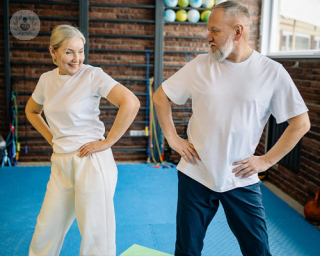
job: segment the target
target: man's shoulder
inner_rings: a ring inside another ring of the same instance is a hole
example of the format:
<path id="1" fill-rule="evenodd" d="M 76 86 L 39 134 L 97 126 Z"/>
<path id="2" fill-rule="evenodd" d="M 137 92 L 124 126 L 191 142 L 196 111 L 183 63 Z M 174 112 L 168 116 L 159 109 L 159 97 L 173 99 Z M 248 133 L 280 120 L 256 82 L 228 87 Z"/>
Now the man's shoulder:
<path id="1" fill-rule="evenodd" d="M 193 60 L 197 60 L 196 61 L 201 63 L 202 62 L 207 62 L 211 58 L 209 53 L 205 53 L 197 55 L 195 59 Z"/>
<path id="2" fill-rule="evenodd" d="M 261 64 L 266 66 L 273 67 L 276 69 L 280 67 L 281 66 L 283 66 L 280 63 L 256 51 L 255 52 L 255 56 L 256 60 L 258 60 Z"/>
<path id="3" fill-rule="evenodd" d="M 201 70 L 205 67 L 209 67 L 212 62 L 212 59 L 209 53 L 205 53 L 203 54 L 199 54 L 189 62 L 186 64 L 191 65 L 188 67 L 192 67 L 193 71 L 195 71 L 199 69 Z"/>

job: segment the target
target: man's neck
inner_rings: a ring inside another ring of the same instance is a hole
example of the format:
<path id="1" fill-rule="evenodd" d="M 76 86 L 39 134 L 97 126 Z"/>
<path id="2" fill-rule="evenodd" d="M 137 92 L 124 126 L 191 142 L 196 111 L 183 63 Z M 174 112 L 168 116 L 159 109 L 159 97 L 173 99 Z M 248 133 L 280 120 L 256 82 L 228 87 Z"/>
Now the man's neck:
<path id="1" fill-rule="evenodd" d="M 239 49 L 241 48 L 236 49 L 225 59 L 231 62 L 238 63 L 239 63 L 244 61 L 250 57 L 253 51 L 248 45 L 247 47 L 243 48 Z"/>

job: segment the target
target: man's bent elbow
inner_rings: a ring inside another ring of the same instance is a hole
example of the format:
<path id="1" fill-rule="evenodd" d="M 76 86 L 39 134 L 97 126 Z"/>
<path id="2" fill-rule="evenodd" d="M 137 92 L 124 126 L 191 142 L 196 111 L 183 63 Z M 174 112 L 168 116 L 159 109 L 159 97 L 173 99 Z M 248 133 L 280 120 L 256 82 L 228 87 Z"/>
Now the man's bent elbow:
<path id="1" fill-rule="evenodd" d="M 308 119 L 305 123 L 304 125 L 305 129 L 305 135 L 311 128 L 311 123 L 309 119 L 308 117 Z"/>
<path id="2" fill-rule="evenodd" d="M 310 129 L 311 127 L 311 125 L 308 113 L 305 113 L 305 115 L 300 124 L 300 128 L 302 131 L 304 136 Z"/>
<path id="3" fill-rule="evenodd" d="M 159 105 L 161 101 L 161 99 L 163 95 L 160 94 L 163 94 L 163 91 L 161 87 L 159 87 L 152 96 L 152 99 L 155 106 Z"/>

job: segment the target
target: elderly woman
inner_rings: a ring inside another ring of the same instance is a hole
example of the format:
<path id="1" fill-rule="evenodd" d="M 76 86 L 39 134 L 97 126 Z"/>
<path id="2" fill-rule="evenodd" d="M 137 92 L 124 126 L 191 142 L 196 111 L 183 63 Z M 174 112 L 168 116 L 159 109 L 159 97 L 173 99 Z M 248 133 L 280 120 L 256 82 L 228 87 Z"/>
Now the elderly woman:
<path id="1" fill-rule="evenodd" d="M 136 116 L 140 105 L 139 101 L 133 93 L 107 75 L 102 69 L 83 64 L 85 39 L 83 35 L 77 28 L 67 25 L 58 25 L 52 32 L 50 40 L 50 52 L 54 62 L 58 67 L 51 71 L 42 74 L 36 87 L 26 106 L 26 114 L 29 121 L 53 148 L 51 173 L 42 207 L 39 215 L 30 247 L 29 255 L 43 255 L 58 256 L 60 252 L 65 236 L 76 217 L 82 239 L 80 251 L 80 255 L 108 255 L 112 256 L 116 254 L 115 237 L 115 222 L 113 198 L 117 180 L 117 169 L 110 147 L 115 144 L 126 131 Z M 106 138 L 104 138 L 105 128 L 103 123 L 99 119 L 99 103 L 102 96 L 119 108 L 115 121 Z M 40 115 L 43 109 L 48 125 Z"/>

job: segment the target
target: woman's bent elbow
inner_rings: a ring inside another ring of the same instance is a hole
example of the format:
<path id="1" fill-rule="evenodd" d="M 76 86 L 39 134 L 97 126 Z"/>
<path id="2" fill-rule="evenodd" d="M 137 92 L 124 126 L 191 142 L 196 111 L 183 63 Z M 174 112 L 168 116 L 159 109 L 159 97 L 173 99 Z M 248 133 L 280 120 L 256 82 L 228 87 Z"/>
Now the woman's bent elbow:
<path id="1" fill-rule="evenodd" d="M 139 112 L 138 111 L 141 105 L 140 100 L 135 96 L 133 100 L 132 101 L 132 109 L 136 110 L 135 111 L 135 112 Z"/>

